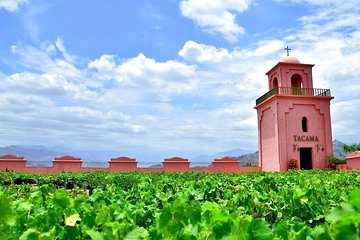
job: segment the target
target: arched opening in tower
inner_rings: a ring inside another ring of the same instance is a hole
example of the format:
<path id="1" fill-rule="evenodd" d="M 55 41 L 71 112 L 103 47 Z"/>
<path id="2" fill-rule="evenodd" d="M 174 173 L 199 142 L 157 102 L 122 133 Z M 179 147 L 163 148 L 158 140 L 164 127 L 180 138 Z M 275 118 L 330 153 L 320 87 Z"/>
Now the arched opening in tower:
<path id="1" fill-rule="evenodd" d="M 273 79 L 273 83 L 272 86 L 273 84 L 272 88 L 277 88 L 278 86 L 278 79 L 276 78 Z"/>
<path id="2" fill-rule="evenodd" d="M 302 77 L 298 74 L 294 74 L 293 76 L 292 74 L 291 81 L 292 93 L 295 95 L 301 95 L 301 89 L 303 84 Z"/>

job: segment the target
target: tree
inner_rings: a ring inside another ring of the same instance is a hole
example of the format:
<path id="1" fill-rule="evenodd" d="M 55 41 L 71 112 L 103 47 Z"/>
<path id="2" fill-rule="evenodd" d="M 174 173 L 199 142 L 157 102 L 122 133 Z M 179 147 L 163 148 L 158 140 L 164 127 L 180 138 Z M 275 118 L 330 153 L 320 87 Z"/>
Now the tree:
<path id="1" fill-rule="evenodd" d="M 348 152 L 360 151 L 360 143 L 358 144 L 354 143 L 350 145 L 344 144 L 343 149 L 345 152 L 350 153 Z"/>

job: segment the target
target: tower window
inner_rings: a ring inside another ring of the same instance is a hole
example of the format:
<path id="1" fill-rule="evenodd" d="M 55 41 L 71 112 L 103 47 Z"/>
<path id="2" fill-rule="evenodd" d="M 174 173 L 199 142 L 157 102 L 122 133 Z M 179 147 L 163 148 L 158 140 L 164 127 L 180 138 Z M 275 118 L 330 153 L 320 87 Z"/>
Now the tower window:
<path id="1" fill-rule="evenodd" d="M 301 88 L 302 86 L 302 77 L 298 74 L 294 74 L 293 76 L 292 74 L 291 81 L 291 87 L 296 88 Z"/>
<path id="2" fill-rule="evenodd" d="M 278 82 L 277 78 L 274 78 L 273 83 L 273 87 L 271 88 L 277 88 L 278 86 Z"/>
<path id="3" fill-rule="evenodd" d="M 306 117 L 303 117 L 301 123 L 302 127 L 302 131 L 304 132 L 308 132 L 308 128 L 307 119 Z"/>

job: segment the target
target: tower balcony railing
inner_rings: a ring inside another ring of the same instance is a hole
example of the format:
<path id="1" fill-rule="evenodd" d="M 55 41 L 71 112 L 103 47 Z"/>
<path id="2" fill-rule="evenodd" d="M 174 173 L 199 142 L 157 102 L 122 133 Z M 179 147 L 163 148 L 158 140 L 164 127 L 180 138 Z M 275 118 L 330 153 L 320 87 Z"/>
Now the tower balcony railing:
<path id="1" fill-rule="evenodd" d="M 277 87 L 272 89 L 260 97 L 256 100 L 256 105 L 257 105 L 274 95 L 288 95 L 305 96 L 326 97 L 331 96 L 331 94 L 330 89 L 323 89 L 309 88 L 289 87 Z"/>

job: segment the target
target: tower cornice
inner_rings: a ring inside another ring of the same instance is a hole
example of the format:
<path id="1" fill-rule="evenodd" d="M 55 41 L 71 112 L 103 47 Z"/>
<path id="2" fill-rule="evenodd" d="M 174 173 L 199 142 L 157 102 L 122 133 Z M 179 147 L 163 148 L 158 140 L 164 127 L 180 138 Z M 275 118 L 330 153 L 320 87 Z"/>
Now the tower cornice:
<path id="1" fill-rule="evenodd" d="M 300 67 L 298 66 L 307 67 L 313 67 L 316 65 L 314 64 L 309 64 L 295 63 L 279 62 L 267 72 L 266 71 L 266 75 L 268 75 L 275 69 L 281 66 L 293 66 Z"/>

